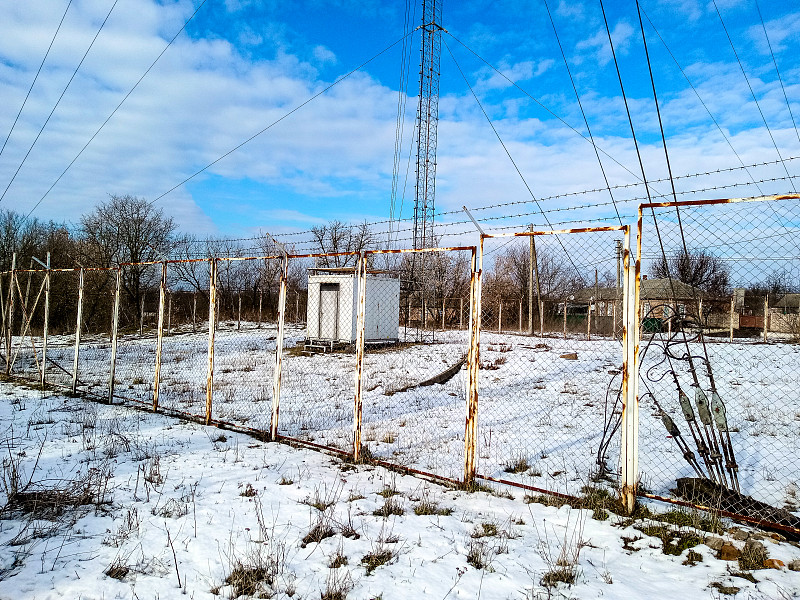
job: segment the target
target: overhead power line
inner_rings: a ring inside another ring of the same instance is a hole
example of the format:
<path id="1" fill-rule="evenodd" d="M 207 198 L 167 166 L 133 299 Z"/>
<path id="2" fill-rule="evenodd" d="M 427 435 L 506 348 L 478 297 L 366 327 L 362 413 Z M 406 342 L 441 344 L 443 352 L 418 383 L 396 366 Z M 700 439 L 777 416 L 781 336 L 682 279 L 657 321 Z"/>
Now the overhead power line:
<path id="1" fill-rule="evenodd" d="M 155 198 L 150 203 L 151 205 L 187 183 L 213 166 L 240 149 L 273 127 L 286 119 L 325 93 L 387 52 L 395 46 L 413 34 L 419 27 L 407 33 L 397 40 L 355 68 L 338 78 L 333 82 L 272 122 L 197 171 Z"/>
<path id="2" fill-rule="evenodd" d="M 8 184 L 0 197 L 0 203 L 2 201 L 40 137 L 60 103 L 83 63 L 99 36 L 119 0 L 114 1 L 105 18 L 98 29 L 95 35 L 75 69 L 45 121 L 42 125 L 40 129 L 17 168 Z"/>
<path id="3" fill-rule="evenodd" d="M 0 156 L 1 156 L 15 128 L 21 114 L 25 106 L 33 88 L 40 74 L 52 47 L 64 21 L 68 11 L 72 3 L 72 0 L 69 1 L 53 36 L 42 60 L 17 114 L 14 120 L 7 136 L 0 150 Z"/>
<path id="4" fill-rule="evenodd" d="M 119 103 L 83 146 L 77 154 L 51 185 L 44 194 L 25 217 L 27 219 L 44 200 L 63 177 L 107 124 L 158 62 L 177 38 L 181 34 L 208 0 L 202 0 L 201 2 L 192 14 L 170 40 L 159 54 L 133 86 L 126 94 Z"/>

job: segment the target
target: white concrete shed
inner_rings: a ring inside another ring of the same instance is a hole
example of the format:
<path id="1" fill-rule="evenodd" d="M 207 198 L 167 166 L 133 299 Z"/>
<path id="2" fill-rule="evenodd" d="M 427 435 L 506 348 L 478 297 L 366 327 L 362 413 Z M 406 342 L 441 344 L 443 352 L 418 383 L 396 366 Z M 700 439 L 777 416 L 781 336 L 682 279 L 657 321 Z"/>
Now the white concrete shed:
<path id="1" fill-rule="evenodd" d="M 307 339 L 329 342 L 355 342 L 357 336 L 358 276 L 354 269 L 332 268 L 311 268 L 308 277 Z M 379 271 L 368 271 L 366 278 L 365 315 L 365 341 L 397 341 L 399 336 L 399 314 L 400 280 L 398 275 Z"/>

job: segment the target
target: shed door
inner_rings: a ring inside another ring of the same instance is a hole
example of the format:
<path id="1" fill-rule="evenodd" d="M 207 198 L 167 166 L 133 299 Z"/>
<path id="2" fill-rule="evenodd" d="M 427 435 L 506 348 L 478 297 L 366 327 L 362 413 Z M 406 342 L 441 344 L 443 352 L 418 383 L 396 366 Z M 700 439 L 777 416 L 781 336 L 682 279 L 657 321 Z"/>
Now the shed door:
<path id="1" fill-rule="evenodd" d="M 320 289 L 320 300 L 319 323 L 318 331 L 321 339 L 329 339 L 333 340 L 338 339 L 339 297 L 340 287 L 338 283 L 322 283 Z"/>

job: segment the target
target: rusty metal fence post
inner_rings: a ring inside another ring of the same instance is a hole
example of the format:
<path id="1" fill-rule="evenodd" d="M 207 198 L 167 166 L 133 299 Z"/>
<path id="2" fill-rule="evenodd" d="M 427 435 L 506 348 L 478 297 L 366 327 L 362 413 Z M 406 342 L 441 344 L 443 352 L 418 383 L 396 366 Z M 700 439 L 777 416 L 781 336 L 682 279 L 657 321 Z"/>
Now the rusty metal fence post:
<path id="1" fill-rule="evenodd" d="M 45 307 L 43 329 L 42 362 L 41 375 L 41 387 L 44 389 L 46 385 L 47 359 L 47 348 L 49 324 L 50 303 L 51 283 L 51 274 L 50 270 L 51 260 L 51 253 L 47 251 L 46 260 L 45 285 Z"/>
<path id="2" fill-rule="evenodd" d="M 476 462 L 478 405 L 479 401 L 478 396 L 480 325 L 481 321 L 480 310 L 482 262 L 483 258 L 483 238 L 481 235 L 479 255 L 473 246 L 471 263 L 470 306 L 469 324 L 470 336 L 470 344 L 467 358 L 468 378 L 468 387 L 465 426 L 464 474 L 464 484 L 469 485 L 474 482 L 477 467 Z"/>
<path id="3" fill-rule="evenodd" d="M 278 427 L 282 366 L 282 359 L 285 329 L 285 310 L 289 263 L 288 255 L 284 255 L 283 262 L 283 266 L 280 277 L 280 284 L 278 306 L 278 317 L 275 358 L 275 366 L 273 376 L 272 405 L 272 411 L 270 423 L 270 439 L 275 440 L 278 434 Z M 261 306 L 259 303 L 259 327 L 260 323 Z"/>
<path id="4" fill-rule="evenodd" d="M 358 291 L 358 303 L 356 329 L 356 354 L 355 389 L 353 423 L 353 461 L 359 461 L 361 457 L 362 435 L 362 384 L 364 353 L 365 322 L 366 286 L 366 258 L 362 252 L 358 260 L 358 275 L 357 279 Z"/>
<path id="5" fill-rule="evenodd" d="M 216 325 L 216 283 L 217 269 L 216 258 L 209 259 L 210 274 L 209 281 L 209 322 L 208 345 L 208 354 L 206 392 L 205 423 L 210 425 L 212 414 L 213 388 L 214 364 L 215 331 Z"/>
<path id="6" fill-rule="evenodd" d="M 120 294 L 122 279 L 122 267 L 117 268 L 116 276 L 112 317 L 112 331 L 111 346 L 110 369 L 109 380 L 108 403 L 113 405 L 113 399 L 115 379 L 118 342 L 119 311 L 120 307 Z"/>
<path id="7" fill-rule="evenodd" d="M 5 323 L 6 357 L 6 376 L 10 375 L 11 363 L 12 335 L 13 322 L 14 304 L 14 291 L 16 264 L 16 253 L 12 254 L 12 268 L 10 273 L 9 290 L 9 299 L 7 309 L 8 313 L 8 317 Z"/>
<path id="8" fill-rule="evenodd" d="M 82 266 L 79 271 L 79 286 L 78 293 L 77 312 L 74 355 L 72 385 L 72 393 L 75 394 L 77 390 L 80 341 L 81 337 L 83 305 L 84 287 L 84 269 Z"/>
<path id="9" fill-rule="evenodd" d="M 627 229 L 625 233 L 623 256 L 623 332 L 622 417 L 620 458 L 621 468 L 620 491 L 623 503 L 629 513 L 635 508 L 638 479 L 639 420 L 638 389 L 639 310 L 641 235 L 641 215 L 637 232 L 637 254 L 633 257 L 630 250 L 630 233 Z"/>
<path id="10" fill-rule="evenodd" d="M 157 340 L 154 374 L 153 407 L 154 412 L 158 409 L 159 391 L 161 364 L 163 340 L 163 333 L 166 295 L 167 263 L 165 260 L 162 264 L 162 270 L 159 291 L 159 302 L 158 317 Z"/>

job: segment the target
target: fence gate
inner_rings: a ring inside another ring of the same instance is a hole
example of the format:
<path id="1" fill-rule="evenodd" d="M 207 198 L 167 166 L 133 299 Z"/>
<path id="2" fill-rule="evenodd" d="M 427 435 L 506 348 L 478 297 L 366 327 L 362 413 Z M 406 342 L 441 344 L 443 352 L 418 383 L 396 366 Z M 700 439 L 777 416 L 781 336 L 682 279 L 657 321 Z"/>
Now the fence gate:
<path id="1" fill-rule="evenodd" d="M 479 372 L 478 477 L 532 487 L 542 491 L 580 495 L 584 486 L 607 485 L 614 487 L 619 483 L 620 449 L 620 425 L 622 414 L 624 290 L 628 227 L 623 226 L 557 231 L 538 231 L 482 236 L 481 324 Z"/>
<path id="2" fill-rule="evenodd" d="M 641 491 L 645 496 L 714 508 L 752 521 L 767 521 L 800 534 L 800 490 L 797 475 L 798 423 L 800 418 L 797 379 L 800 363 L 797 347 L 800 335 L 800 195 L 742 200 L 726 200 L 643 205 L 640 209 L 640 236 L 642 337 L 640 351 L 640 445 Z"/>

